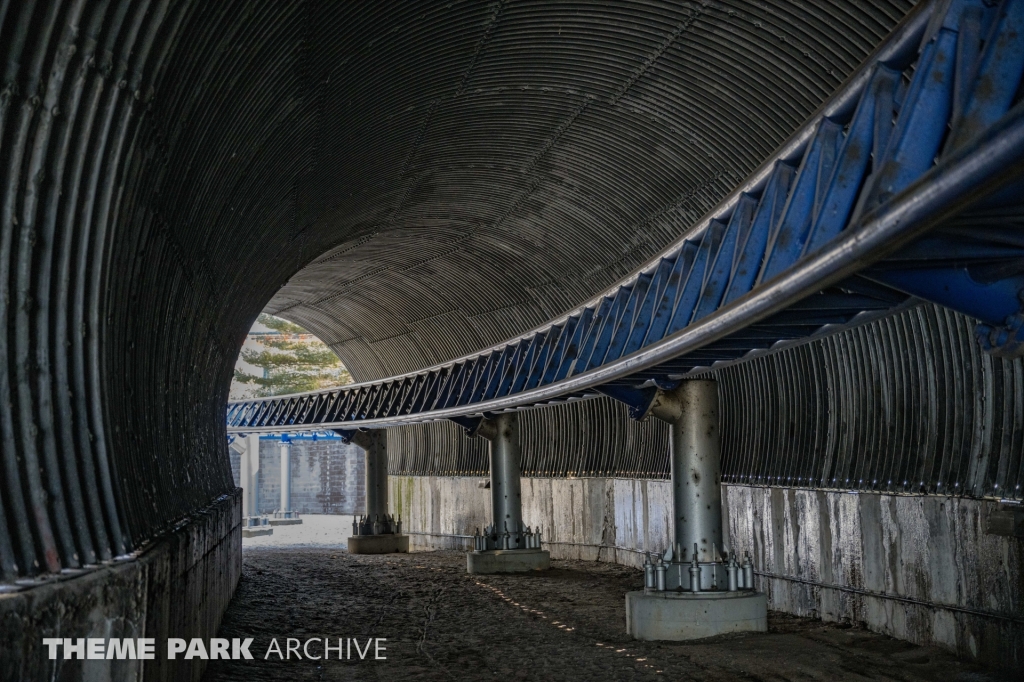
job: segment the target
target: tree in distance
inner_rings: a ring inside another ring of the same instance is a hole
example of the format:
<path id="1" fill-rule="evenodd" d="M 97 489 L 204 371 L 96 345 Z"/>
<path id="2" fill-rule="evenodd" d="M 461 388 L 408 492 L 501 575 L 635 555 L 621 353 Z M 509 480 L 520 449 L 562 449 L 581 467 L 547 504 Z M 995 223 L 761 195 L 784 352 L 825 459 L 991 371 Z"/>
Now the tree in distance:
<path id="1" fill-rule="evenodd" d="M 352 383 L 351 376 L 338 357 L 328 346 L 300 326 L 261 312 L 257 322 L 274 331 L 267 333 L 254 334 L 261 349 L 243 348 L 239 360 L 264 370 L 262 377 L 235 366 L 234 381 L 255 386 L 252 397 L 264 397 L 323 389 Z"/>

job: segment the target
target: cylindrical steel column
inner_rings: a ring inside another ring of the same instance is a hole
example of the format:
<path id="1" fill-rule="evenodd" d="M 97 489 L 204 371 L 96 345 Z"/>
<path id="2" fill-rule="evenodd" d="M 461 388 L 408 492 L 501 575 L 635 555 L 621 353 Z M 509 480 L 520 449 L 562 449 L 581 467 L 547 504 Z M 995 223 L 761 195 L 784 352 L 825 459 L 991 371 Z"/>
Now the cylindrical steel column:
<path id="1" fill-rule="evenodd" d="M 366 512 L 372 521 L 377 519 L 378 515 L 382 520 L 388 512 L 388 478 L 387 435 L 385 429 L 377 429 L 371 432 L 371 446 L 366 450 L 365 473 Z"/>
<path id="2" fill-rule="evenodd" d="M 252 497 L 251 482 L 252 478 L 249 465 L 250 461 L 248 445 L 248 438 L 241 438 L 241 445 L 244 449 L 240 450 L 239 473 L 239 482 L 242 489 L 242 518 L 253 516 L 250 511 L 251 507 L 251 495 Z"/>
<path id="3" fill-rule="evenodd" d="M 291 512 L 290 490 L 291 484 L 290 459 L 290 453 L 291 443 L 287 441 L 281 441 L 280 448 L 281 482 L 280 503 L 280 513 L 287 513 Z"/>
<path id="4" fill-rule="evenodd" d="M 365 451 L 365 512 L 371 524 L 378 519 L 383 520 L 388 511 L 388 475 L 387 434 L 385 429 L 376 429 L 371 431 L 357 432 L 351 440 Z"/>
<path id="5" fill-rule="evenodd" d="M 722 550 L 721 482 L 720 457 L 721 452 L 717 384 L 712 380 L 690 380 L 682 383 L 675 391 L 659 395 L 652 409 L 652 414 L 670 423 L 671 472 L 674 514 L 674 536 L 676 545 L 689 555 L 696 543 L 699 562 L 714 561 L 713 549 Z"/>
<path id="6" fill-rule="evenodd" d="M 513 546 L 516 546 L 519 530 L 522 524 L 522 510 L 520 472 L 521 449 L 517 413 L 502 414 L 482 425 L 479 433 L 489 440 L 490 474 L 492 513 L 495 532 L 500 536 L 507 530 L 512 537 Z"/>
<path id="7" fill-rule="evenodd" d="M 260 516 L 259 469 L 260 471 L 260 438 L 259 434 L 250 434 L 247 438 L 247 448 L 246 453 L 249 463 L 249 477 L 243 485 L 250 486 L 249 502 L 249 506 L 246 512 L 246 516 Z"/>

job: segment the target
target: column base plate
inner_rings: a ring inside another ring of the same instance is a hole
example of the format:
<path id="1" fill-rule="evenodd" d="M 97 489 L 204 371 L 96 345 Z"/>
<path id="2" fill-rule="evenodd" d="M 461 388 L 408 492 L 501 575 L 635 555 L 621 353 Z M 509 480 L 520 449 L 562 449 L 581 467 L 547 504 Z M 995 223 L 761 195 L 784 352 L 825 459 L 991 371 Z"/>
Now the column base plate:
<path id="1" fill-rule="evenodd" d="M 256 526 L 249 528 L 242 528 L 242 534 L 243 538 L 248 537 L 254 537 L 268 535 L 273 535 L 273 529 L 266 526 Z"/>

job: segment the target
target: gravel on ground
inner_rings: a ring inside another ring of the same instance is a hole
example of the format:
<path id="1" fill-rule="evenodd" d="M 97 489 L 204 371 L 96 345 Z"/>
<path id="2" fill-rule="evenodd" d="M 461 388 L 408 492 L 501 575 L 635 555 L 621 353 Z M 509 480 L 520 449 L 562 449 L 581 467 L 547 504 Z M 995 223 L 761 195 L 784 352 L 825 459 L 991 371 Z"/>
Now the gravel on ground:
<path id="1" fill-rule="evenodd" d="M 243 552 L 243 571 L 237 592 L 223 620 L 219 637 L 255 639 L 249 648 L 255 660 L 211 660 L 204 679 L 208 682 L 227 680 L 400 680 L 404 682 L 443 680 L 699 680 L 703 681 L 884 680 L 940 682 L 981 682 L 1010 679 L 933 647 L 920 647 L 857 627 L 770 612 L 768 633 L 727 635 L 686 643 L 633 641 L 625 632 L 624 593 L 642 586 L 642 574 L 634 569 L 607 563 L 553 560 L 551 570 L 528 575 L 476 576 L 466 575 L 464 554 L 455 550 L 385 555 L 350 555 L 338 547 L 248 547 Z M 372 646 L 362 660 L 369 638 L 384 638 L 386 660 L 375 660 Z M 322 638 L 330 638 L 331 660 L 312 660 L 300 651 L 309 639 L 308 654 L 322 656 Z M 284 655 L 290 638 L 296 640 L 289 661 L 267 652 L 275 638 Z M 337 660 L 338 639 L 356 641 L 347 660 Z"/>

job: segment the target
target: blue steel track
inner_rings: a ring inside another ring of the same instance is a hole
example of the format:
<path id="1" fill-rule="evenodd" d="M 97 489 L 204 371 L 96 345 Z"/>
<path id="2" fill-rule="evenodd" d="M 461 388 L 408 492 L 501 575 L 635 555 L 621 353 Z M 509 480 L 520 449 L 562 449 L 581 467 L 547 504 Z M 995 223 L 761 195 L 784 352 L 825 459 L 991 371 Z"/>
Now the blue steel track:
<path id="1" fill-rule="evenodd" d="M 616 286 L 564 316 L 519 337 L 471 355 L 405 375 L 328 390 L 231 403 L 227 411 L 228 432 L 341 431 L 450 419 L 471 429 L 488 414 L 604 395 L 626 402 L 635 418 L 644 416 L 658 388 L 670 388 L 688 375 L 741 360 L 756 352 L 813 338 L 881 316 L 918 299 L 934 302 L 978 319 L 977 340 L 987 352 L 1010 357 L 1024 353 L 1024 104 L 1020 99 L 1024 66 L 1024 0 L 1007 0 L 994 6 L 967 0 L 933 4 L 914 11 L 820 110 L 752 176 L 672 246 Z"/>

